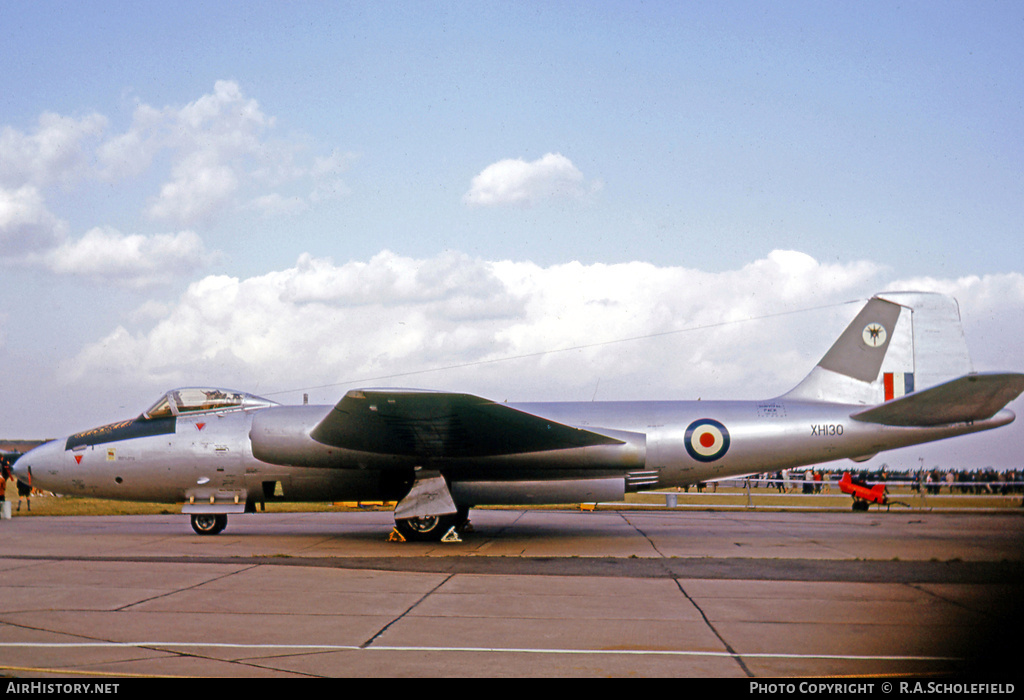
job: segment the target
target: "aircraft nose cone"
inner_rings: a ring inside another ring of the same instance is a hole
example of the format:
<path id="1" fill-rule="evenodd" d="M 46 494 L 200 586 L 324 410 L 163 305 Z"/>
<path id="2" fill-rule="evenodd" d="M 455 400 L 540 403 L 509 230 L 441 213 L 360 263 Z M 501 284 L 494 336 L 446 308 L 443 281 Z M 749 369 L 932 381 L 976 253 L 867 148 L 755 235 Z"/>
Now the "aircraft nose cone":
<path id="1" fill-rule="evenodd" d="M 51 455 L 54 451 L 55 442 L 49 442 L 41 445 L 20 456 L 14 463 L 11 468 L 11 472 L 16 479 L 25 483 L 32 483 L 33 472 L 32 467 L 36 465 L 37 471 L 52 460 Z"/>
<path id="2" fill-rule="evenodd" d="M 27 478 L 27 468 L 22 468 L 16 460 L 15 462 L 11 467 L 11 473 L 17 480 L 21 481 L 25 481 Z"/>
<path id="3" fill-rule="evenodd" d="M 28 465 L 23 459 L 24 455 L 15 461 L 11 468 L 11 472 L 15 479 L 26 483 L 30 480 Z"/>

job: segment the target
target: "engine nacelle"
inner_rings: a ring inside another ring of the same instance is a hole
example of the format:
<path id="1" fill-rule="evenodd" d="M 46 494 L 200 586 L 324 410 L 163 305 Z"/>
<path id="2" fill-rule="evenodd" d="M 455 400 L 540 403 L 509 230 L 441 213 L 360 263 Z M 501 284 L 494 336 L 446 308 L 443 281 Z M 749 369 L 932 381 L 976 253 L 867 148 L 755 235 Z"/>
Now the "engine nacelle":
<path id="1" fill-rule="evenodd" d="M 260 410 L 253 417 L 250 438 L 253 456 L 261 461 L 282 466 L 325 467 L 336 467 L 345 466 L 346 457 L 345 450 L 319 443 L 310 437 L 310 432 L 332 408 L 322 406 L 284 406 Z"/>

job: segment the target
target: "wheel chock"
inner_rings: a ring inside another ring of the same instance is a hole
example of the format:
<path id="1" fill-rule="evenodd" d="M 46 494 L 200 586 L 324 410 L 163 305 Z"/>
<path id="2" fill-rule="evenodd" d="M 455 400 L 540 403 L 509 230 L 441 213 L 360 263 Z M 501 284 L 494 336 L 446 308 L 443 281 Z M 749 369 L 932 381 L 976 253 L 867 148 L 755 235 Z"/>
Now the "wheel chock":
<path id="1" fill-rule="evenodd" d="M 453 542 L 458 543 L 462 542 L 462 541 L 457 532 L 455 526 L 452 526 L 442 538 L 440 541 L 444 543 L 451 543 Z"/>
<path id="2" fill-rule="evenodd" d="M 397 528 L 394 528 L 391 532 L 386 541 L 387 542 L 407 542 L 406 538 L 399 532 Z"/>

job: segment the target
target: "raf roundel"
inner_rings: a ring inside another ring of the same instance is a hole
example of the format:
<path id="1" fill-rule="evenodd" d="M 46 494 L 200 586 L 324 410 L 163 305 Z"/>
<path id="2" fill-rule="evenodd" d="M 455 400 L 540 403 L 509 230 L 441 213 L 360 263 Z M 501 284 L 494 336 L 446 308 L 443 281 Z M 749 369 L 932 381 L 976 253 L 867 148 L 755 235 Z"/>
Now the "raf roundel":
<path id="1" fill-rule="evenodd" d="M 700 419 L 690 424 L 686 431 L 684 439 L 685 448 L 691 457 L 702 462 L 710 462 L 722 458 L 729 448 L 730 444 L 729 432 L 723 424 L 713 419 Z"/>

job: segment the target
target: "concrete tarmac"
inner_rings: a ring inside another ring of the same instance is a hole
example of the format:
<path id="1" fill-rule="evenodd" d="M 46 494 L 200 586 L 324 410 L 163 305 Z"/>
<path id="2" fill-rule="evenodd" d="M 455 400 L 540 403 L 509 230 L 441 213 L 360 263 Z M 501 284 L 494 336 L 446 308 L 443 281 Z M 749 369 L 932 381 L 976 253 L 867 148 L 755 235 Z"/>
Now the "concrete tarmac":
<path id="1" fill-rule="evenodd" d="M 628 676 L 774 678 L 970 676 L 988 682 L 1016 674 L 1016 644 L 1000 644 L 1007 625 L 1014 640 L 1020 628 L 1017 604 L 1024 576 L 1024 517 L 1016 513 L 975 515 L 902 512 L 839 513 L 493 510 L 472 510 L 473 531 L 456 544 L 388 543 L 393 515 L 384 512 L 231 515 L 226 531 L 215 537 L 196 536 L 184 516 L 20 517 L 0 522 L 0 675 L 37 678 L 172 677 Z"/>

